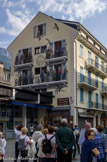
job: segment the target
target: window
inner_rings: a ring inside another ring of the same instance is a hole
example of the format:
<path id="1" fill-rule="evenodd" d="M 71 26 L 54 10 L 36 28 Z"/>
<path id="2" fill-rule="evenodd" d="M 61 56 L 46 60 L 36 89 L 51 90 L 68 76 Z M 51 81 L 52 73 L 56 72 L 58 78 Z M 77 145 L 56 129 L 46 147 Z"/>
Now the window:
<path id="1" fill-rule="evenodd" d="M 40 74 L 40 68 L 35 68 L 35 75 L 36 75 Z"/>
<path id="2" fill-rule="evenodd" d="M 4 73 L 4 80 L 7 81 L 7 73 Z"/>
<path id="3" fill-rule="evenodd" d="M 95 67 L 98 68 L 98 58 L 99 57 L 95 56 Z"/>
<path id="4" fill-rule="evenodd" d="M 80 88 L 80 101 L 83 102 L 84 101 L 83 88 Z"/>
<path id="5" fill-rule="evenodd" d="M 104 96 L 102 96 L 102 109 L 104 109 Z"/>
<path id="6" fill-rule="evenodd" d="M 41 24 L 34 27 L 34 38 L 40 38 L 40 36 L 45 35 L 46 35 L 46 23 L 42 24 Z"/>
<path id="7" fill-rule="evenodd" d="M 95 85 L 98 89 L 98 76 L 97 75 L 95 81 Z"/>
<path id="8" fill-rule="evenodd" d="M 35 48 L 35 54 L 40 54 L 40 47 L 36 47 L 38 48 Z"/>
<path id="9" fill-rule="evenodd" d="M 41 49 L 41 53 L 46 53 L 47 47 L 46 46 L 42 46 Z"/>
<path id="10" fill-rule="evenodd" d="M 83 82 L 84 80 L 83 72 L 83 68 L 84 67 L 80 66 L 80 82 Z"/>
<path id="11" fill-rule="evenodd" d="M 98 93 L 96 93 L 96 108 L 98 108 Z"/>
<path id="12" fill-rule="evenodd" d="M 91 53 L 92 52 L 88 51 L 88 64 L 91 64 Z"/>
<path id="13" fill-rule="evenodd" d="M 104 79 L 102 79 L 102 91 L 104 91 Z"/>
<path id="14" fill-rule="evenodd" d="M 88 84 L 92 85 L 91 84 L 91 73 L 92 72 L 88 71 Z"/>
<path id="15" fill-rule="evenodd" d="M 102 61 L 101 64 L 101 69 L 104 73 L 104 61 Z"/>
<path id="16" fill-rule="evenodd" d="M 91 107 L 93 106 L 92 101 L 92 92 L 90 90 L 88 93 L 88 99 L 89 103 L 88 101 L 88 106 Z"/>
<path id="17" fill-rule="evenodd" d="M 83 47 L 84 46 L 80 45 L 80 56 L 83 57 Z"/>

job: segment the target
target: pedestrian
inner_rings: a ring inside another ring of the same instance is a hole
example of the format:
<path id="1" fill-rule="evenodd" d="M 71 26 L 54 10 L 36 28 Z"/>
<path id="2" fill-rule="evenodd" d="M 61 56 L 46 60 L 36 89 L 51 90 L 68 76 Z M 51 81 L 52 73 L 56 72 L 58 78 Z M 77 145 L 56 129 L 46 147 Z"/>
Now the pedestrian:
<path id="1" fill-rule="evenodd" d="M 86 130 L 85 135 L 85 140 L 82 145 L 81 152 L 81 162 L 92 162 L 93 158 L 93 154 L 94 152 L 95 156 L 99 156 L 100 154 L 100 153 L 96 147 L 94 141 L 94 131 L 92 130 Z"/>
<path id="2" fill-rule="evenodd" d="M 39 162 L 43 162 L 43 154 L 41 146 L 42 142 L 42 137 L 38 139 L 38 146 L 39 150 L 37 155 L 39 158 Z M 46 128 L 42 131 L 43 135 L 49 134 L 48 133 L 48 129 Z"/>
<path id="3" fill-rule="evenodd" d="M 104 129 L 104 126 L 100 124 L 101 125 L 98 125 L 97 129 L 97 133 L 96 134 L 102 138 L 104 147 L 105 160 L 106 162 L 107 150 L 107 135 L 103 133 Z"/>
<path id="4" fill-rule="evenodd" d="M 2 126 L 0 126 L 0 162 L 3 162 L 3 160 L 5 153 L 6 141 L 2 130 Z"/>
<path id="5" fill-rule="evenodd" d="M 27 137 L 28 129 L 25 127 L 24 126 L 21 130 L 21 134 L 19 138 L 18 147 L 19 151 L 21 155 L 21 162 L 28 162 L 28 144 L 31 145 L 32 143 L 28 136 Z"/>
<path id="6" fill-rule="evenodd" d="M 74 134 L 71 128 L 67 127 L 68 122 L 66 118 L 63 118 L 61 121 L 61 126 L 60 128 L 56 130 L 56 136 L 57 152 L 57 162 L 71 162 L 72 160 L 72 146 L 76 145 L 75 144 L 75 139 Z"/>
<path id="7" fill-rule="evenodd" d="M 17 161 L 19 154 L 18 146 L 19 138 L 21 134 L 21 129 L 25 126 L 21 125 L 18 125 L 14 127 L 14 132 L 16 136 L 15 149 L 15 158 L 14 162 L 18 162 Z"/>
<path id="8" fill-rule="evenodd" d="M 56 142 L 54 132 L 54 128 L 55 127 L 51 126 L 49 127 L 48 128 L 48 134 L 44 135 L 42 138 L 42 145 L 41 146 L 43 154 L 43 162 L 56 162 L 56 150 L 55 152 L 56 146 Z"/>
<path id="9" fill-rule="evenodd" d="M 77 151 L 76 147 L 76 143 L 75 144 L 73 147 L 72 145 L 73 157 L 72 159 L 74 160 L 77 160 L 75 156 L 76 156 L 76 151 Z M 73 129 L 75 140 L 76 141 L 76 138 L 75 129 Z"/>
<path id="10" fill-rule="evenodd" d="M 76 147 L 78 151 L 78 154 L 80 154 L 80 147 L 78 143 L 80 135 L 80 128 L 79 130 L 78 125 L 75 125 L 74 131 L 76 143 Z"/>
<path id="11" fill-rule="evenodd" d="M 96 157 L 96 160 L 92 161 L 94 162 L 94 161 L 97 162 L 105 162 L 104 157 L 104 146 L 103 142 L 102 137 L 97 134 L 96 135 L 97 129 L 95 128 L 90 129 L 93 130 L 95 134 L 94 140 L 96 148 L 97 148 L 100 153 L 100 155 Z"/>
<path id="12" fill-rule="evenodd" d="M 82 128 L 81 130 L 79 139 L 78 144 L 81 145 L 82 145 L 83 141 L 84 143 L 85 137 L 85 131 L 90 129 L 91 127 L 91 123 L 90 123 L 86 121 L 85 122 L 85 128 Z"/>
<path id="13" fill-rule="evenodd" d="M 104 134 L 107 134 L 107 124 L 104 130 Z"/>
<path id="14" fill-rule="evenodd" d="M 34 131 L 34 128 L 32 124 L 30 127 L 30 135 L 31 137 Z"/>
<path id="15" fill-rule="evenodd" d="M 42 126 L 43 125 L 39 124 L 35 126 L 35 130 L 32 136 L 32 140 L 33 139 L 35 143 L 36 151 L 34 162 L 37 162 L 38 158 L 38 156 L 37 156 L 39 148 L 38 147 L 38 139 L 42 137 L 43 136 L 42 131 Z"/>

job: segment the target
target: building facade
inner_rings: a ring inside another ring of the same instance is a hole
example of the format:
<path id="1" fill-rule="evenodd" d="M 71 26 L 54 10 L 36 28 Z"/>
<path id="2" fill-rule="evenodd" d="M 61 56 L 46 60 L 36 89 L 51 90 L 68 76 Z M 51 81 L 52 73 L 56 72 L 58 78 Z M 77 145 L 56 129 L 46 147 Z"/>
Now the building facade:
<path id="1" fill-rule="evenodd" d="M 81 127 L 83 127 L 84 121 L 87 120 L 91 122 L 94 127 L 99 123 L 107 124 L 107 113 L 106 115 L 107 107 L 107 49 L 90 33 L 79 23 L 56 19 L 55 19 L 40 12 L 36 16 L 8 47 L 8 51 L 11 55 L 12 59 L 11 68 L 11 74 L 12 86 L 23 89 L 30 89 L 36 92 L 53 92 L 53 97 L 54 95 L 52 106 L 53 106 L 52 110 L 44 111 L 44 113 L 42 109 L 38 111 L 38 118 L 46 127 L 49 123 L 58 127 L 62 117 L 66 117 L 69 121 L 69 125 L 77 124 Z"/>

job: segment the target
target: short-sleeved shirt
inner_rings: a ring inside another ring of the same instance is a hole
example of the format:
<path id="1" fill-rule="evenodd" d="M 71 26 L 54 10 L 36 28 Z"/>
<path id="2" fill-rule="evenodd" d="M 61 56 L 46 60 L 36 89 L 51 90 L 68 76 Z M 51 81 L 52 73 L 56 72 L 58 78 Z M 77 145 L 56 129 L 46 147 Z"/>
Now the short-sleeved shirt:
<path id="1" fill-rule="evenodd" d="M 19 142 L 19 138 L 21 134 L 21 131 L 19 131 L 16 129 L 14 129 L 14 132 L 16 136 L 16 142 Z"/>
<path id="2" fill-rule="evenodd" d="M 20 135 L 20 139 L 26 138 L 25 139 L 25 143 L 26 147 L 25 150 L 28 150 L 28 141 L 30 141 L 29 137 L 25 135 Z"/>
<path id="3" fill-rule="evenodd" d="M 52 148 L 56 142 L 55 139 L 55 138 L 54 136 L 51 140 Z M 51 154 L 51 158 L 56 158 L 56 151 L 55 151 Z M 49 139 L 54 135 L 48 134 L 46 135 L 47 139 Z M 41 140 L 42 142 L 45 138 L 45 137 L 44 135 Z M 45 157 L 45 154 L 43 154 L 43 157 Z"/>
<path id="4" fill-rule="evenodd" d="M 101 136 L 95 135 L 95 139 L 94 142 L 95 140 L 95 145 L 98 150 L 99 150 L 100 154 L 97 158 L 98 159 L 104 159 L 104 147 L 103 142 Z"/>
<path id="5" fill-rule="evenodd" d="M 92 150 L 95 148 L 96 148 L 94 141 L 88 140 L 90 139 L 85 139 L 85 140 L 82 145 L 81 152 L 81 162 L 92 162 L 93 156 Z"/>

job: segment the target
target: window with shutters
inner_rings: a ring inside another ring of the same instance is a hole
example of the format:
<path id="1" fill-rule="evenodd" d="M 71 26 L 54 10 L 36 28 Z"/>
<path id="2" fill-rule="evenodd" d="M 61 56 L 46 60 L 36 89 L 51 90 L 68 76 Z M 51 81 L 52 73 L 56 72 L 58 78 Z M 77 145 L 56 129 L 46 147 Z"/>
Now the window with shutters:
<path id="1" fill-rule="evenodd" d="M 45 23 L 38 25 L 34 26 L 34 38 L 39 38 L 44 35 L 46 35 L 46 23 Z"/>

